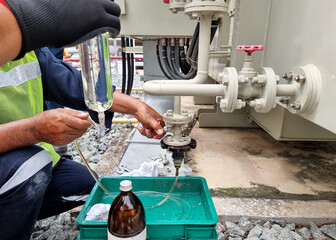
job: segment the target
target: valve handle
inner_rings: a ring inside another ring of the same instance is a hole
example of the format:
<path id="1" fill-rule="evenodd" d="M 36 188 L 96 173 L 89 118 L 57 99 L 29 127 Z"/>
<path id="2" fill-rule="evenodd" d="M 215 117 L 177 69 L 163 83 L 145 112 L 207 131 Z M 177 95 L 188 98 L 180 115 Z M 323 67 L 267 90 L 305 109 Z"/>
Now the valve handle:
<path id="1" fill-rule="evenodd" d="M 236 49 L 238 51 L 244 51 L 249 54 L 253 53 L 255 51 L 260 51 L 264 50 L 264 49 L 263 45 L 238 45 Z"/>
<path id="2" fill-rule="evenodd" d="M 169 4 L 170 2 L 170 0 L 163 0 L 163 3 Z"/>

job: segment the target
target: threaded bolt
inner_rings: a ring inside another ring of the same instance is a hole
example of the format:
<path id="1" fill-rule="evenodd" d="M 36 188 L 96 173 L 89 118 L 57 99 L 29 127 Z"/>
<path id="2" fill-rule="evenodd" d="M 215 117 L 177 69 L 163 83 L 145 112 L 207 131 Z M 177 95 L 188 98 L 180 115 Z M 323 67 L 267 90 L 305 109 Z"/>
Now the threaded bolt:
<path id="1" fill-rule="evenodd" d="M 301 109 L 301 103 L 299 102 L 295 102 L 291 104 L 290 105 L 290 106 L 292 109 L 299 110 Z"/>
<path id="2" fill-rule="evenodd" d="M 303 75 L 298 75 L 295 77 L 295 81 L 299 83 L 304 83 L 306 79 L 307 78 Z"/>
<path id="3" fill-rule="evenodd" d="M 289 102 L 289 98 L 284 97 L 279 100 L 280 102 L 280 103 L 284 104 L 288 104 Z"/>
<path id="4" fill-rule="evenodd" d="M 283 78 L 287 80 L 292 80 L 293 76 L 292 72 L 288 72 L 290 73 L 286 73 L 282 75 L 282 79 Z"/>
<path id="5" fill-rule="evenodd" d="M 166 115 L 167 116 L 173 116 L 173 110 L 167 110 Z"/>

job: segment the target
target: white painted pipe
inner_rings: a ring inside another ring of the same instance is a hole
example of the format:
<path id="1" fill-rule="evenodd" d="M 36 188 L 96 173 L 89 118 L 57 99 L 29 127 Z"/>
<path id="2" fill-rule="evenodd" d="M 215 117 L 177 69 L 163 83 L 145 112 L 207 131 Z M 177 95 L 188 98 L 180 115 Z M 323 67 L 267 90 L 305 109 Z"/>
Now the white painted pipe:
<path id="1" fill-rule="evenodd" d="M 174 99 L 174 113 L 179 114 L 181 113 L 181 96 L 175 96 Z"/>
<path id="2" fill-rule="evenodd" d="M 276 91 L 276 96 L 296 96 L 298 90 L 296 86 L 292 84 L 279 84 L 278 86 L 277 84 Z"/>
<path id="3" fill-rule="evenodd" d="M 224 96 L 224 92 L 225 86 L 217 84 L 177 84 L 179 85 L 173 84 L 169 84 L 153 83 L 147 82 L 147 83 L 143 85 L 143 88 L 146 93 L 151 95 L 162 96 Z"/>
<path id="4" fill-rule="evenodd" d="M 223 96 L 224 93 L 223 86 L 217 85 L 212 85 L 208 84 L 205 87 L 204 84 L 208 78 L 209 59 L 210 45 L 211 23 L 212 17 L 209 15 L 202 15 L 200 19 L 198 55 L 198 68 L 196 77 L 190 80 L 158 80 L 150 81 L 146 82 L 143 86 L 144 91 L 148 94 L 160 96 L 160 95 L 173 96 Z"/>
<path id="5" fill-rule="evenodd" d="M 201 76 L 207 76 L 203 79 L 195 77 L 192 82 L 199 83 L 204 83 L 208 75 L 209 61 L 210 44 L 211 28 L 211 24 L 212 16 L 208 15 L 203 15 L 200 19 L 199 43 L 198 52 L 198 65 L 197 63 L 198 69 L 197 74 Z"/>

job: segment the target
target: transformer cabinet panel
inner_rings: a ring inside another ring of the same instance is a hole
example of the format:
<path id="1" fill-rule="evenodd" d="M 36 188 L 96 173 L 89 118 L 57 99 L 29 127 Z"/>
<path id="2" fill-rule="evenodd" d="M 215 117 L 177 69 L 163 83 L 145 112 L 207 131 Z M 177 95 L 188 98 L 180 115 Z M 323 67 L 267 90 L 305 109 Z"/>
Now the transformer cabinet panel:
<path id="1" fill-rule="evenodd" d="M 169 10 L 169 4 L 165 4 L 162 0 L 119 0 L 115 1 L 122 7 L 122 13 L 120 17 L 121 25 L 121 35 L 142 38 L 151 38 L 173 36 L 177 37 L 182 36 L 190 36 L 193 34 L 197 21 L 188 19 L 190 18 L 182 12 L 174 14 Z"/>
<path id="2" fill-rule="evenodd" d="M 262 66 L 273 68 L 276 74 L 280 75 L 291 71 L 294 67 L 315 64 L 321 73 L 322 81 L 322 89 L 316 109 L 311 113 L 299 116 L 294 116 L 286 110 L 279 107 L 270 113 L 258 113 L 250 111 L 251 117 L 262 127 L 278 139 L 305 140 L 335 140 L 336 126 L 335 122 L 336 118 L 336 67 L 336 49 L 332 47 L 336 39 L 336 1 L 332 0 L 315 1 L 311 0 L 262 0 L 239 0 L 236 5 L 239 17 L 235 24 L 235 34 L 233 40 L 233 48 L 239 44 L 258 44 L 265 44 L 265 51 L 259 56 L 255 54 L 255 67 Z M 232 63 L 239 68 L 243 62 L 239 53 L 233 52 Z M 311 132 L 308 136 L 298 129 L 305 125 L 307 130 Z M 271 119 L 279 115 L 283 115 L 281 122 L 275 121 Z M 311 125 L 307 124 L 307 120 L 316 125 L 312 132 Z M 287 83 L 284 79 L 279 83 Z M 281 112 L 275 114 L 276 110 Z M 293 121 L 296 123 L 287 123 Z"/>
<path id="3" fill-rule="evenodd" d="M 265 114 L 260 114 L 251 109 L 249 112 L 249 116 L 259 125 L 263 128 L 273 137 L 277 140 L 291 141 L 295 140 L 296 141 L 334 141 L 336 138 L 335 134 L 299 116 L 292 114 L 287 110 L 278 105 L 275 109 L 272 109 L 269 113 Z"/>

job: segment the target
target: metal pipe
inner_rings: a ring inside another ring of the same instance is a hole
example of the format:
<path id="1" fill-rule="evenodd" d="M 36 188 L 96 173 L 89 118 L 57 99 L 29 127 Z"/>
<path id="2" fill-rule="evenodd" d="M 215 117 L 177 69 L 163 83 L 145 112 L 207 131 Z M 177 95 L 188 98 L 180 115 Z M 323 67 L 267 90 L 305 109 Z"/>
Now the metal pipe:
<path id="1" fill-rule="evenodd" d="M 278 86 L 277 84 L 276 91 L 276 96 L 296 96 L 298 91 L 297 87 L 293 84 L 279 84 Z"/>
<path id="2" fill-rule="evenodd" d="M 198 74 L 200 74 L 208 76 L 209 59 L 211 28 L 211 16 L 209 15 L 205 15 L 200 18 L 200 27 L 199 42 L 199 46 L 198 51 L 199 49 L 198 62 Z M 202 79 L 198 78 L 198 82 L 194 82 L 197 83 L 204 83 L 206 79 L 206 78 Z"/>
<path id="3" fill-rule="evenodd" d="M 158 96 L 162 95 L 169 96 L 224 96 L 224 86 L 220 85 L 210 84 L 204 84 L 208 78 L 209 58 L 210 46 L 211 20 L 211 15 L 204 15 L 200 17 L 199 39 L 198 50 L 199 53 L 198 58 L 198 69 L 196 77 L 190 80 L 158 80 L 150 81 L 146 82 L 143 86 L 144 91 L 149 94 Z"/>
<path id="4" fill-rule="evenodd" d="M 181 113 L 181 96 L 175 96 L 174 99 L 174 113 L 179 114 Z"/>
<path id="5" fill-rule="evenodd" d="M 148 82 L 143 85 L 143 88 L 146 93 L 151 95 L 162 96 L 224 96 L 224 92 L 225 86 L 217 84 L 177 84 L 179 85 L 173 84 L 163 84 L 161 83 L 157 84 L 152 82 L 154 81 L 151 81 L 151 83 Z M 166 82 L 170 82 L 169 80 Z"/>

